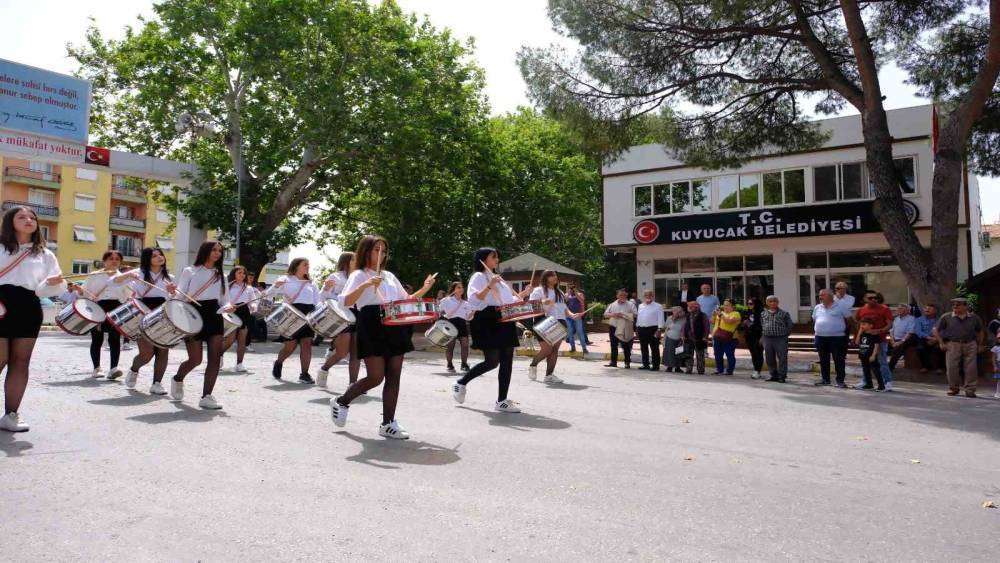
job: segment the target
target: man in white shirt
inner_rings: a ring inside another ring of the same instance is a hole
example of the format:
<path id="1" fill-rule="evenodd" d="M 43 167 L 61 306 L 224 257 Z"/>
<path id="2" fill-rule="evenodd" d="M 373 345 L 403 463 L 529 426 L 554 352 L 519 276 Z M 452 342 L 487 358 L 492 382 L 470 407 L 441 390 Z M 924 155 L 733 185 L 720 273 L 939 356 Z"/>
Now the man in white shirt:
<path id="1" fill-rule="evenodd" d="M 692 296 L 688 289 L 689 285 L 685 282 L 682 282 L 679 290 L 676 295 L 675 304 L 686 308 L 686 304 L 690 301 Z"/>
<path id="2" fill-rule="evenodd" d="M 621 346 L 624 355 L 625 369 L 630 368 L 633 335 L 633 324 L 637 314 L 637 310 L 634 304 L 628 300 L 628 292 L 624 289 L 618 289 L 617 294 L 617 300 L 608 305 L 603 318 L 608 319 L 611 350 L 611 361 L 604 367 L 617 367 L 618 347 Z"/>
<path id="3" fill-rule="evenodd" d="M 894 370 L 899 358 L 904 355 L 907 348 L 917 345 L 919 340 L 916 335 L 916 318 L 911 314 L 911 310 L 909 304 L 899 304 L 897 307 L 897 315 L 894 319 L 890 330 L 889 337 L 890 352 L 889 365 L 890 370 Z"/>
<path id="4" fill-rule="evenodd" d="M 664 324 L 664 314 L 662 305 L 654 301 L 654 294 L 653 290 L 646 290 L 643 301 L 639 306 L 636 324 L 636 329 L 639 339 L 642 358 L 642 366 L 638 369 L 659 371 L 660 363 L 659 340 L 661 330 Z M 652 356 L 652 366 L 650 366 L 650 347 Z"/>

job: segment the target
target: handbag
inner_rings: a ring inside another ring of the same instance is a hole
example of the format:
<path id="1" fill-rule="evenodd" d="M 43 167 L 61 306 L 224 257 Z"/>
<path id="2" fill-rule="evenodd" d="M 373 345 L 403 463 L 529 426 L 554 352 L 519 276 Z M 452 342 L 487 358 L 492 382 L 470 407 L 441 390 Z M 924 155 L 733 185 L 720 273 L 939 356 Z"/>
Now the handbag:
<path id="1" fill-rule="evenodd" d="M 712 334 L 713 341 L 723 344 L 730 342 L 733 338 L 733 332 L 721 328 L 717 328 Z"/>

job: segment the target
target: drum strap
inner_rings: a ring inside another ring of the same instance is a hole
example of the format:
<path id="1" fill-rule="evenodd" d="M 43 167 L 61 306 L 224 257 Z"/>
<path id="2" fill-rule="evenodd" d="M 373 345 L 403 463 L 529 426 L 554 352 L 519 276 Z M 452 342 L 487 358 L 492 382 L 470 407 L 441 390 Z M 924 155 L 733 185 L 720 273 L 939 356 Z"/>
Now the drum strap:
<path id="1" fill-rule="evenodd" d="M 235 299 L 231 299 L 231 303 L 237 304 L 236 303 L 242 296 L 246 290 L 247 289 L 247 285 L 244 281 L 242 288 L 240 292 L 236 297 Z"/>
<path id="2" fill-rule="evenodd" d="M 147 297 L 150 292 L 155 289 L 160 289 L 157 287 L 150 286 L 145 284 L 143 294 L 139 297 L 143 298 Z M 154 286 L 160 282 L 163 278 L 162 272 L 153 282 Z"/>
<path id="3" fill-rule="evenodd" d="M 14 269 L 31 253 L 31 249 L 29 249 L 24 251 L 18 256 L 0 272 L 0 279 L 1 279 Z"/>
<path id="4" fill-rule="evenodd" d="M 214 271 L 212 277 L 202 286 L 195 292 L 190 296 L 195 299 L 196 299 L 210 286 L 215 283 L 218 278 L 218 272 Z"/>
<path id="5" fill-rule="evenodd" d="M 307 280 L 301 280 L 302 282 L 298 290 L 295 294 L 291 299 L 289 303 L 290 305 L 294 303 L 304 289 L 310 282 Z"/>

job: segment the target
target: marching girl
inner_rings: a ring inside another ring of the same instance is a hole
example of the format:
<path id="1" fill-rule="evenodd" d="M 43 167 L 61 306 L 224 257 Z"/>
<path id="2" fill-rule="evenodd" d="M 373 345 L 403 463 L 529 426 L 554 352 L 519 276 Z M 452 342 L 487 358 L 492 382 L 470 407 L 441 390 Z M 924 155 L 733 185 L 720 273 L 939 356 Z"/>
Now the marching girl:
<path id="1" fill-rule="evenodd" d="M 351 325 L 335 337 L 331 344 L 324 363 L 318 373 L 316 384 L 321 387 L 326 387 L 329 370 L 345 357 L 349 356 L 348 370 L 349 374 L 349 383 L 353 384 L 357 381 L 360 365 L 360 361 L 357 356 L 357 345 L 355 335 L 355 325 Z M 338 260 L 335 272 L 330 275 L 324 283 L 323 290 L 320 294 L 321 299 L 339 299 L 342 291 L 346 285 L 350 270 L 355 254 L 351 252 L 343 252 Z M 351 311 L 357 313 L 356 308 Z"/>
<path id="2" fill-rule="evenodd" d="M 191 371 L 202 363 L 203 343 L 207 345 L 207 357 L 202 394 L 199 405 L 203 409 L 215 410 L 223 408 L 212 395 L 220 368 L 222 352 L 224 325 L 220 310 L 228 312 L 234 309 L 227 301 L 226 283 L 222 266 L 223 248 L 220 242 L 209 240 L 200 245 L 193 265 L 182 270 L 178 283 L 178 291 L 197 301 L 193 304 L 202 318 L 202 329 L 197 335 L 186 340 L 187 359 L 181 364 L 171 382 L 170 394 L 172 401 L 182 401 L 184 394 L 183 380 Z"/>
<path id="3" fill-rule="evenodd" d="M 422 287 L 412 294 L 407 294 L 399 280 L 390 272 L 381 269 L 388 255 L 387 242 L 381 236 L 367 235 L 359 241 L 352 272 L 341 294 L 344 305 L 358 308 L 356 328 L 358 357 L 366 363 L 366 377 L 349 386 L 345 393 L 331 402 L 331 415 L 335 424 L 342 428 L 346 423 L 350 403 L 357 397 L 385 381 L 382 394 L 383 416 L 378 435 L 393 439 L 408 439 L 409 435 L 399 425 L 395 418 L 404 355 L 414 349 L 411 342 L 412 328 L 408 326 L 389 326 L 382 324 L 381 304 L 388 302 L 412 298 L 421 298 L 434 284 L 434 275 L 427 276 Z"/>
<path id="4" fill-rule="evenodd" d="M 485 359 L 475 366 L 453 385 L 453 396 L 456 402 L 464 403 L 467 384 L 477 377 L 498 367 L 498 397 L 494 409 L 500 412 L 515 413 L 521 412 L 516 403 L 507 397 L 511 378 L 514 350 L 519 343 L 515 329 L 515 323 L 500 322 L 499 306 L 522 301 L 522 295 L 530 291 L 530 287 L 520 294 L 514 294 L 510 287 L 504 283 L 499 275 L 489 273 L 485 270 L 494 271 L 500 262 L 496 249 L 487 247 L 478 249 L 474 254 L 473 267 L 475 272 L 469 281 L 468 290 L 469 305 L 475 312 L 470 325 L 472 347 L 483 351 Z"/>
<path id="5" fill-rule="evenodd" d="M 29 430 L 28 424 L 21 419 L 18 411 L 27 386 L 30 360 L 43 317 L 39 298 L 58 296 L 66 287 L 55 255 L 47 249 L 38 227 L 37 214 L 27 207 L 15 206 L 5 212 L 0 221 L 0 298 L 6 313 L 0 317 L 0 370 L 7 367 L 4 388 L 4 415 L 0 420 L 0 429 L 11 432 L 24 432 Z"/>
<path id="6" fill-rule="evenodd" d="M 461 346 L 461 370 L 467 373 L 470 369 L 467 362 L 469 353 L 469 332 L 467 319 L 471 311 L 468 303 L 464 298 L 464 287 L 461 281 L 455 281 L 450 284 L 447 296 L 439 300 L 439 308 L 441 316 L 453 324 L 458 331 L 458 336 L 448 344 L 446 350 L 447 368 L 448 372 L 456 372 L 453 363 L 454 352 L 457 341 Z"/>
<path id="7" fill-rule="evenodd" d="M 250 326 L 253 320 L 248 303 L 261 296 L 259 292 L 249 284 L 247 271 L 244 266 L 236 265 L 230 272 L 228 276 L 228 303 L 235 307 L 234 313 L 241 319 L 242 325 L 232 334 L 226 338 L 223 344 L 223 355 L 235 342 L 237 346 L 237 363 L 234 370 L 238 373 L 246 373 L 246 369 L 242 364 L 248 347 Z"/>
<path id="8" fill-rule="evenodd" d="M 529 299 L 534 300 L 541 300 L 546 314 L 558 320 L 565 325 L 567 317 L 573 320 L 581 317 L 582 313 L 578 314 L 568 311 L 563 293 L 558 288 L 558 278 L 556 272 L 549 270 L 542 273 L 540 285 L 531 292 Z M 557 384 L 562 383 L 561 379 L 553 374 L 559 357 L 559 350 L 564 340 L 559 341 L 554 345 L 550 345 L 543 339 L 539 337 L 540 352 L 533 357 L 528 369 L 528 375 L 531 380 L 537 379 L 537 366 L 542 360 L 546 361 L 546 374 L 543 381 L 548 384 Z M 546 318 L 538 316 L 539 320 Z"/>
<path id="9" fill-rule="evenodd" d="M 127 271 L 116 276 L 112 280 L 114 284 L 126 284 L 137 298 L 151 311 L 163 305 L 168 297 L 174 294 L 176 287 L 167 269 L 165 256 L 161 248 L 147 247 L 141 251 L 139 268 Z M 150 388 L 150 393 L 156 395 L 165 395 L 166 393 L 161 383 L 167 368 L 169 349 L 155 347 L 151 342 L 141 337 L 138 341 L 139 354 L 134 358 L 124 382 L 127 389 L 135 389 L 140 369 L 155 358 L 153 381 Z"/>
<path id="10" fill-rule="evenodd" d="M 271 296 L 281 294 L 284 298 L 284 302 L 291 305 L 305 316 L 314 310 L 320 294 L 309 276 L 309 261 L 304 258 L 295 258 L 290 262 L 286 275 L 279 278 L 264 294 Z M 281 379 L 282 364 L 295 350 L 298 345 L 301 371 L 298 382 L 305 384 L 315 383 L 309 373 L 309 368 L 312 357 L 312 340 L 316 333 L 308 324 L 300 328 L 291 338 L 283 339 L 284 343 L 272 368 L 272 374 L 275 379 Z"/>
<path id="11" fill-rule="evenodd" d="M 73 284 L 70 288 L 86 298 L 94 300 L 106 313 L 118 307 L 129 298 L 128 289 L 123 285 L 114 282 L 114 277 L 118 275 L 122 259 L 121 253 L 116 250 L 108 250 L 102 255 L 103 270 L 88 276 L 82 286 Z M 110 353 L 110 370 L 107 374 L 107 379 L 113 380 L 123 375 L 122 369 L 118 367 L 121 349 L 121 334 L 106 320 L 91 331 L 90 354 L 94 370 L 93 377 L 99 378 L 106 375 L 101 367 L 101 350 L 104 340 L 104 335 L 107 334 Z"/>

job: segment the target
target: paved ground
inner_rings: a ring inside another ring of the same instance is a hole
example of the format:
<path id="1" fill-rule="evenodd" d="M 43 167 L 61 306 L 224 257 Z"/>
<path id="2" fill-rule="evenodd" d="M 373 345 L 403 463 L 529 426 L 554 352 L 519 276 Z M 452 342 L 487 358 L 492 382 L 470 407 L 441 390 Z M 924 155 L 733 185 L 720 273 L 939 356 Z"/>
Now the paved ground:
<path id="1" fill-rule="evenodd" d="M 193 397 L 181 406 L 147 395 L 149 374 L 143 373 L 138 392 L 127 392 L 120 383 L 90 380 L 85 339 L 46 335 L 39 342 L 35 372 L 23 410 L 33 429 L 24 435 L 0 434 L 0 508 L 0 544 L 5 560 L 424 560 L 996 560 L 1000 510 L 982 508 L 983 501 L 1000 501 L 1000 401 L 945 398 L 938 388 L 903 385 L 898 393 L 880 394 L 812 388 L 805 373 L 786 386 L 753 382 L 745 377 L 672 376 L 607 370 L 598 363 L 564 360 L 559 369 L 569 384 L 553 388 L 526 380 L 523 360 L 517 360 L 512 395 L 526 410 L 522 415 L 494 414 L 495 376 L 471 384 L 466 406 L 454 405 L 440 356 L 416 353 L 407 362 L 398 416 L 415 439 L 389 443 L 376 436 L 381 404 L 376 396 L 358 401 L 345 431 L 336 432 L 327 415 L 331 394 L 311 387 L 275 382 L 265 373 L 270 354 L 252 355 L 253 375 L 222 377 L 216 395 L 226 408 L 222 413 L 200 412 Z M 197 395 L 201 377 L 196 371 L 188 381 L 189 398 Z M 342 372 L 331 388 L 344 389 Z"/>

